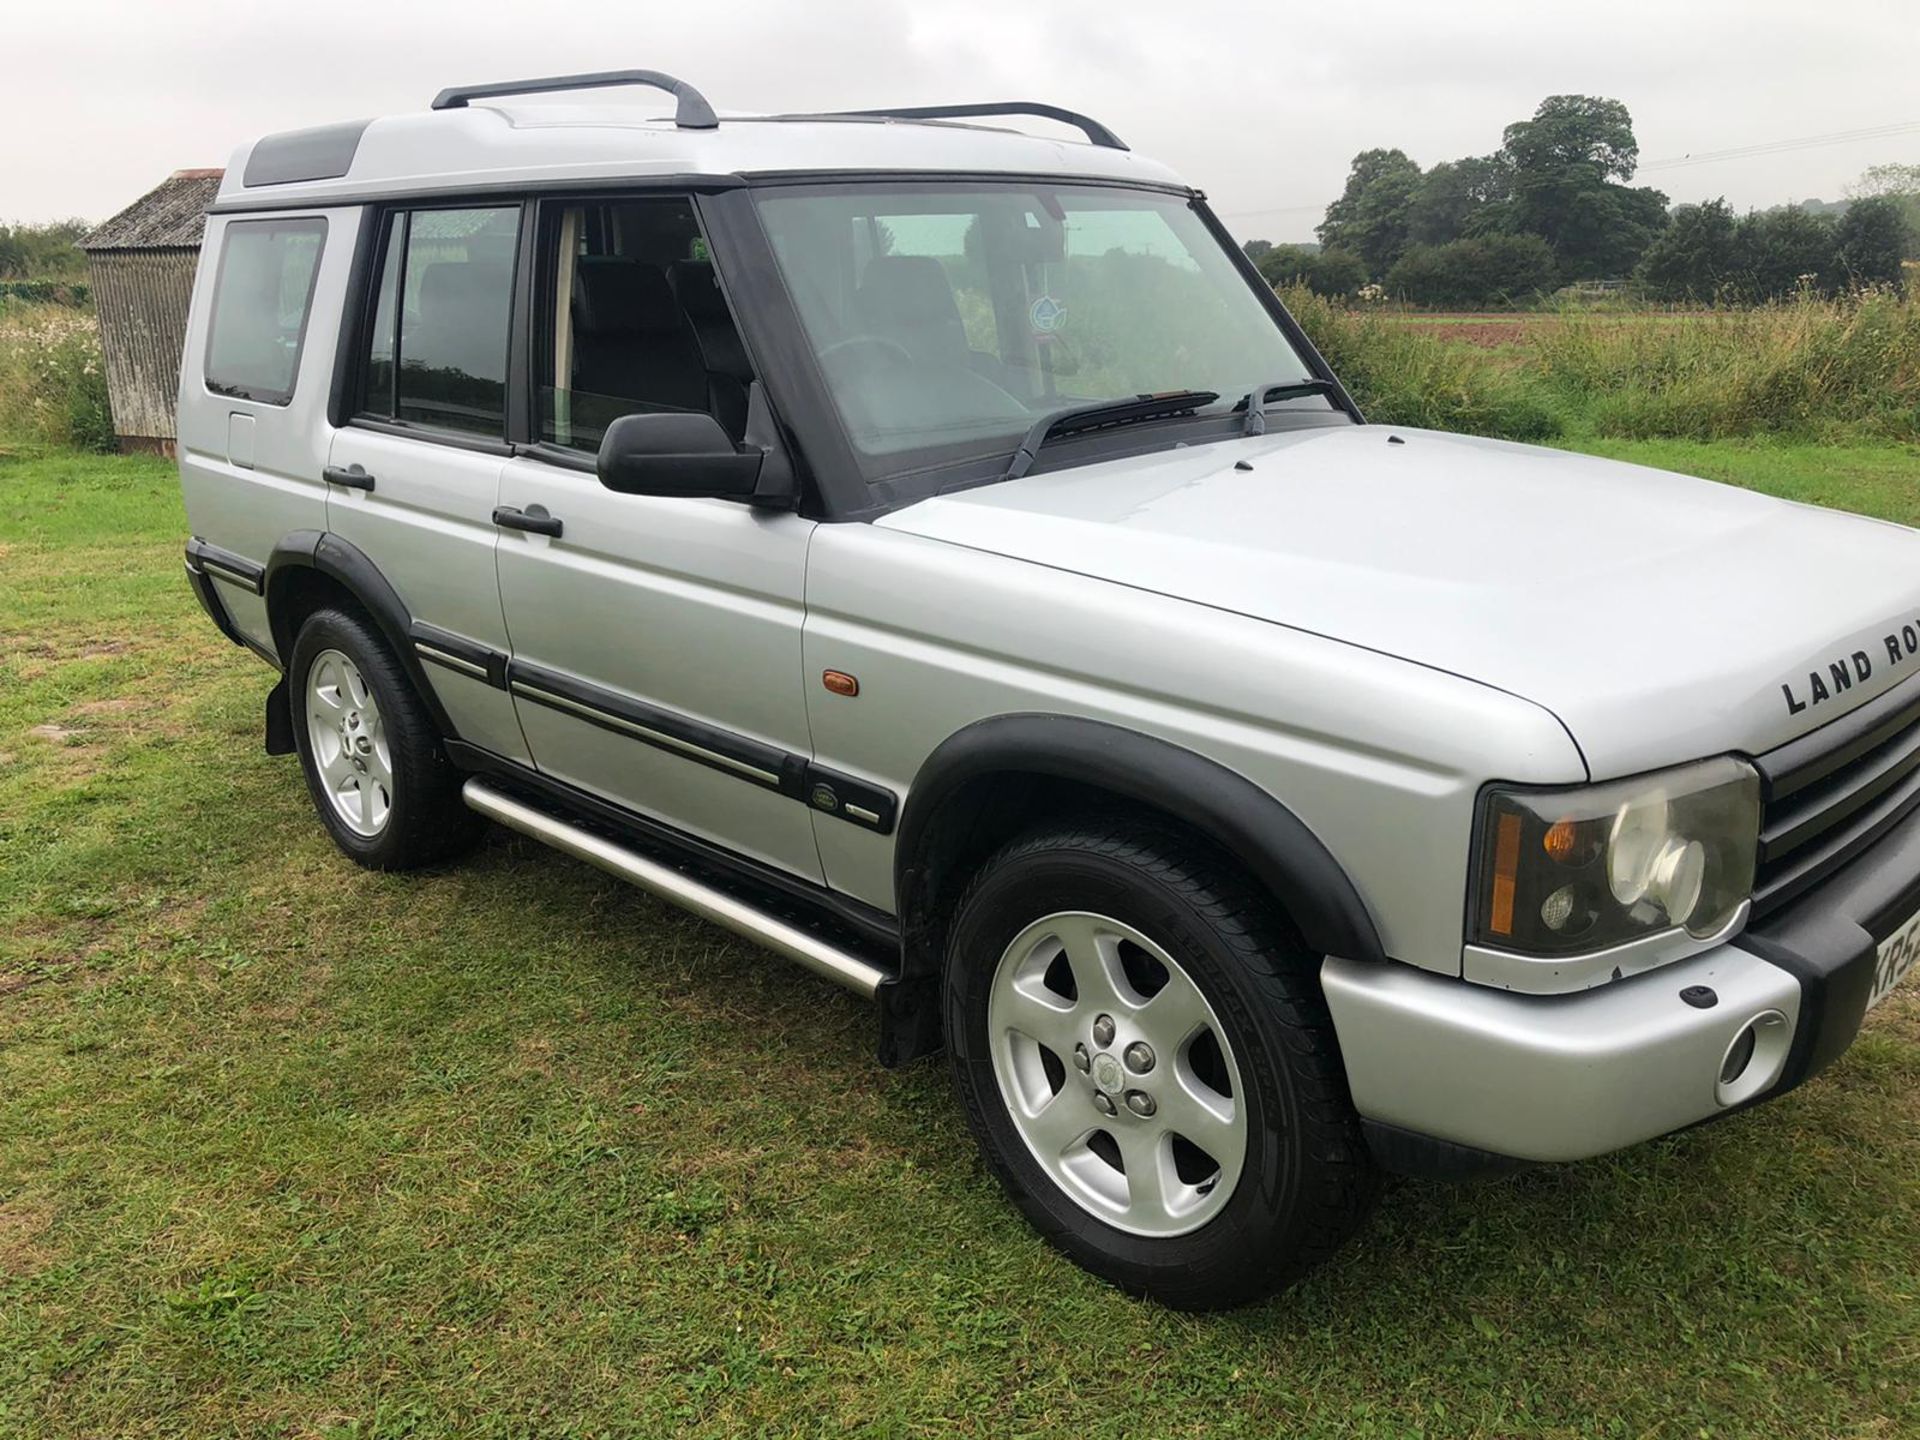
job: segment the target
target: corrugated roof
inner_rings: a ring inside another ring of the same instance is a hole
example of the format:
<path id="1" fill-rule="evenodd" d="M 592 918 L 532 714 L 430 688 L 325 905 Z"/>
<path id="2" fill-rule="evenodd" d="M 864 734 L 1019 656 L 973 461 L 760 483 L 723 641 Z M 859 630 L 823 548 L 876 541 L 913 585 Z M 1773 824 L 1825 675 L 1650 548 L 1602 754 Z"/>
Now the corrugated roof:
<path id="1" fill-rule="evenodd" d="M 220 169 L 189 169 L 174 172 L 166 181 L 90 232 L 78 244 L 85 251 L 132 249 L 198 247 L 203 234 L 205 210 L 215 201 L 224 171 Z"/>

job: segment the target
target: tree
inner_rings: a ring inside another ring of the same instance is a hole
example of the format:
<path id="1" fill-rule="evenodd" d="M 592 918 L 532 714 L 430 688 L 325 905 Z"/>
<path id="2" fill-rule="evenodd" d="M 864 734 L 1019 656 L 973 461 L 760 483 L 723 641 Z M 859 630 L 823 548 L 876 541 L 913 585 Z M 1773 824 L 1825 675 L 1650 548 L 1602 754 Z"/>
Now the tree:
<path id="1" fill-rule="evenodd" d="M 1723 198 L 1696 205 L 1683 205 L 1673 212 L 1670 226 L 1647 249 L 1638 271 L 1641 284 L 1657 298 L 1672 300 L 1712 300 L 1734 281 L 1736 268 L 1736 218 Z"/>
<path id="2" fill-rule="evenodd" d="M 1274 247 L 1272 243 L 1263 239 L 1253 239 L 1244 242 L 1242 249 L 1249 259 L 1258 262 L 1262 256 L 1271 251 Z"/>
<path id="3" fill-rule="evenodd" d="M 1409 244 L 1408 223 L 1414 191 L 1421 178 L 1420 167 L 1401 150 L 1372 149 L 1355 156 L 1342 196 L 1328 207 L 1325 218 L 1315 231 L 1324 248 L 1350 251 L 1360 257 L 1371 276 L 1382 276 Z"/>
<path id="4" fill-rule="evenodd" d="M 1619 277 L 1630 274 L 1648 249 L 1670 224 L 1667 195 L 1653 189 L 1609 184 L 1599 188 L 1580 192 L 1571 198 L 1554 247 L 1557 265 L 1567 278 Z"/>
<path id="5" fill-rule="evenodd" d="M 1409 249 L 1387 276 L 1387 289 L 1394 295 L 1422 305 L 1446 308 L 1474 308 L 1523 300 L 1553 287 L 1555 273 L 1553 254 L 1542 238 L 1529 235 L 1494 235 L 1462 239 L 1439 246 L 1417 246 Z"/>
<path id="6" fill-rule="evenodd" d="M 1469 157 L 1435 165 L 1423 175 L 1413 194 L 1408 215 L 1409 237 L 1414 244 L 1441 245 L 1476 232 L 1490 208 L 1509 198 L 1509 171 L 1498 157 Z"/>
<path id="7" fill-rule="evenodd" d="M 1824 217 L 1812 215 L 1793 206 L 1750 214 L 1739 221 L 1735 232 L 1734 265 L 1737 286 L 1742 298 L 1757 301 L 1789 295 L 1804 287 L 1823 293 L 1836 288 L 1841 278 L 1834 223 Z"/>
<path id="8" fill-rule="evenodd" d="M 1913 239 L 1901 200 L 1890 194 L 1854 200 L 1836 227 L 1836 260 L 1840 272 L 1851 285 L 1889 285 L 1900 289 L 1903 280 L 1902 261 Z"/>
<path id="9" fill-rule="evenodd" d="M 1920 164 L 1898 164 L 1891 163 L 1869 167 L 1858 181 L 1847 189 L 1848 197 L 1856 199 L 1892 198 L 1899 205 L 1908 228 L 1905 259 L 1920 259 Z"/>
<path id="10" fill-rule="evenodd" d="M 1562 277 L 1575 278 L 1627 273 L 1666 224 L 1666 197 L 1658 191 L 1624 186 L 1636 170 L 1638 149 L 1628 108 L 1617 100 L 1582 95 L 1556 95 L 1543 100 L 1532 119 L 1507 126 L 1496 160 L 1506 171 L 1510 195 L 1489 208 L 1487 227 L 1509 233 L 1539 235 L 1549 243 Z"/>
<path id="11" fill-rule="evenodd" d="M 1534 184 L 1544 179 L 1580 177 L 1588 185 L 1631 179 L 1637 166 L 1638 149 L 1628 108 L 1618 100 L 1580 95 L 1554 95 L 1542 100 L 1532 119 L 1507 126 L 1500 155 L 1516 176 L 1526 176 Z"/>

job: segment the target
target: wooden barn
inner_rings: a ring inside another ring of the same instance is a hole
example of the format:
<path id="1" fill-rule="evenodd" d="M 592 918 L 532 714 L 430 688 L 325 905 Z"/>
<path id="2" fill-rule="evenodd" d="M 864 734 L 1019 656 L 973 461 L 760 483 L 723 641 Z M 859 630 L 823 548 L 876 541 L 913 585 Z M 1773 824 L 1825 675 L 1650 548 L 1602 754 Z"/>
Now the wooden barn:
<path id="1" fill-rule="evenodd" d="M 216 197 L 223 173 L 220 169 L 183 169 L 88 234 L 79 244 L 88 255 L 115 430 L 122 450 L 174 453 L 176 397 L 191 293 L 207 209 Z"/>

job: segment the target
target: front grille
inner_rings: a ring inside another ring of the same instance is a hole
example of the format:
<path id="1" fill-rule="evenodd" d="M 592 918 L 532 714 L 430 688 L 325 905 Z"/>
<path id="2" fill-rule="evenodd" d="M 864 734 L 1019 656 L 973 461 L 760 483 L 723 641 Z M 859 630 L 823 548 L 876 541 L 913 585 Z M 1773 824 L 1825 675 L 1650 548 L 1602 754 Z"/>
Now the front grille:
<path id="1" fill-rule="evenodd" d="M 1756 759 L 1764 802 L 1753 911 L 1759 917 L 1786 904 L 1859 855 L 1920 804 L 1920 676 L 1849 714 Z"/>

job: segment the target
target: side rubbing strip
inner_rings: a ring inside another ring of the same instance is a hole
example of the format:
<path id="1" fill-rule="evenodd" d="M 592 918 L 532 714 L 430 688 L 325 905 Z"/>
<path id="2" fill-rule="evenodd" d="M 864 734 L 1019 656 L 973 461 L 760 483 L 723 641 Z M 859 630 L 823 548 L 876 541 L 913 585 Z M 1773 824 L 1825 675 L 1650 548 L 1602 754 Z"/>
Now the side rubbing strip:
<path id="1" fill-rule="evenodd" d="M 416 650 L 422 658 L 436 664 L 484 681 L 489 678 L 485 666 L 462 658 L 423 642 L 416 642 Z"/>
<path id="2" fill-rule="evenodd" d="M 543 668 L 516 661 L 509 664 L 509 684 L 516 696 L 741 777 L 784 793 L 799 794 L 804 758 L 628 698 Z"/>
<path id="3" fill-rule="evenodd" d="M 806 800 L 813 808 L 863 828 L 887 835 L 893 830 L 898 808 L 897 797 L 890 790 L 817 765 L 808 765 L 806 773 Z"/>
<path id="4" fill-rule="evenodd" d="M 196 538 L 189 541 L 186 548 L 186 562 L 189 568 L 241 587 L 256 595 L 264 593 L 265 567 L 241 555 Z"/>
<path id="5" fill-rule="evenodd" d="M 883 834 L 892 833 L 898 810 L 897 797 L 889 790 L 812 764 L 805 757 L 535 665 L 515 660 L 507 664 L 507 686 L 516 697 L 560 712 L 769 789 L 856 826 Z M 460 653 L 433 637 L 427 643 L 456 656 Z M 435 659 L 422 647 L 422 658 Z"/>
<path id="6" fill-rule="evenodd" d="M 502 689 L 506 688 L 506 656 L 466 637 L 416 621 L 410 626 L 410 634 L 417 655 L 422 660 Z"/>

